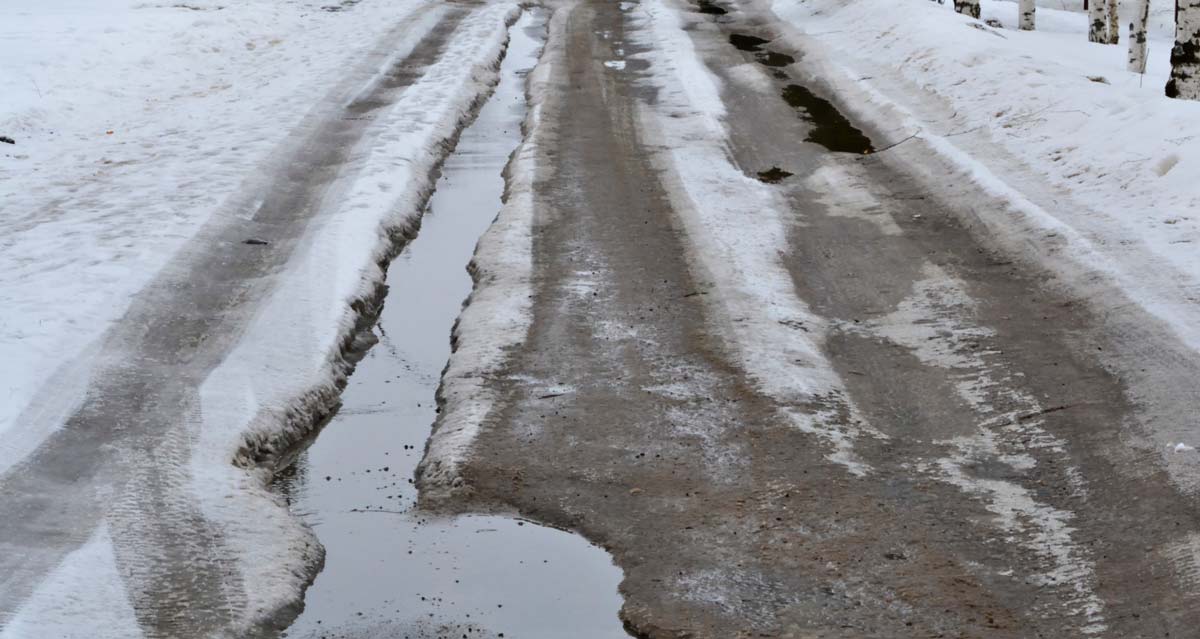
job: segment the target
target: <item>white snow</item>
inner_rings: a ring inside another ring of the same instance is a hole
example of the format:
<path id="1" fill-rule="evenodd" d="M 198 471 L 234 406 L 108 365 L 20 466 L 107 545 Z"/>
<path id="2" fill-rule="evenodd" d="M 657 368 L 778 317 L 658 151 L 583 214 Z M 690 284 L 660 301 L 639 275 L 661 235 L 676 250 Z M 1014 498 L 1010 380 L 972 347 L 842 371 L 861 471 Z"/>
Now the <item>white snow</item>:
<path id="1" fill-rule="evenodd" d="M 162 8 L 114 2 L 77 4 L 55 0 L 62 21 L 44 20 L 39 10 L 6 23 L 0 77 L 11 86 L 26 73 L 45 67 L 55 80 L 39 83 L 47 104 L 28 99 L 4 104 L 0 125 L 19 142 L 3 160 L 0 292 L 6 313 L 0 318 L 0 354 L 9 364 L 1 375 L 0 431 L 6 431 L 0 459 L 10 463 L 29 450 L 69 412 L 71 400 L 51 400 L 36 436 L 22 436 L 27 422 L 17 419 L 43 381 L 59 366 L 75 366 L 135 293 L 244 180 L 270 161 L 317 101 L 314 117 L 328 116 L 378 79 L 347 74 L 386 32 L 388 59 L 405 54 L 431 27 L 439 5 L 419 3 L 363 3 L 340 13 L 264 0 L 215 10 Z M 446 142 L 493 79 L 517 5 L 500 2 L 473 9 L 451 36 L 453 44 L 396 103 L 379 112 L 323 202 L 321 211 L 228 358 L 212 372 L 201 388 L 201 428 L 187 469 L 196 501 L 233 550 L 247 600 L 238 617 L 248 625 L 295 599 L 320 551 L 314 538 L 264 486 L 265 475 L 248 473 L 231 463 L 247 439 L 269 439 L 288 426 L 286 415 L 303 395 L 332 388 L 340 359 L 339 345 L 357 319 L 349 303 L 370 293 L 384 275 L 377 263 L 390 245 L 388 230 L 414 224 Z M 99 562 L 112 549 L 102 530 L 87 548 L 69 555 L 5 629 L 6 637 L 74 635 L 82 623 L 114 629 L 115 636 L 138 636 L 129 605 L 107 605 L 104 596 L 124 600 L 120 590 L 101 588 Z M 33 46 L 54 24 L 78 38 L 74 51 L 61 44 Z M 57 607 L 93 611 L 88 617 L 58 615 L 67 628 L 49 627 L 43 612 Z M 123 34 L 111 47 L 137 40 L 136 53 L 105 54 L 114 32 Z M 114 97 L 93 111 L 73 106 L 97 102 L 94 92 Z M 108 156 L 130 161 L 129 168 L 102 168 Z M 85 60 L 106 60 L 112 68 L 94 69 Z M 5 63 L 32 49 L 22 64 Z"/>
<path id="2" fill-rule="evenodd" d="M 326 12 L 313 5 L 268 0 L 228 3 L 205 0 L 183 3 L 130 0 L 40 0 L 35 3 L 5 3 L 0 9 L 0 134 L 14 138 L 17 144 L 0 146 L 0 362 L 0 471 L 25 455 L 60 424 L 82 396 L 98 338 L 123 314 L 130 300 L 225 202 L 273 158 L 295 128 L 345 82 L 346 74 L 407 16 L 418 21 L 419 0 L 355 5 L 354 11 Z M 45 388 L 51 376 L 62 382 Z"/>

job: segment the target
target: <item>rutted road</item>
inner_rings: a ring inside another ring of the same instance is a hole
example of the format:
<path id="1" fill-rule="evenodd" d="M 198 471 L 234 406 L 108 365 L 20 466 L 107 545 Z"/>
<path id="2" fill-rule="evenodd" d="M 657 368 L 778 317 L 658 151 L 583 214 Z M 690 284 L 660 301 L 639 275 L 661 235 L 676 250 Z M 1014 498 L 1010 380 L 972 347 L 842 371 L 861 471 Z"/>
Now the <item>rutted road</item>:
<path id="1" fill-rule="evenodd" d="M 1194 506 L 1139 440 L 1140 409 L 1104 351 L 1127 336 L 1111 332 L 1086 303 L 1047 285 L 1048 275 L 1012 262 L 963 226 L 984 200 L 918 181 L 884 152 L 862 156 L 871 143 L 815 89 L 799 53 L 781 45 L 770 22 L 731 3 L 667 4 L 685 15 L 687 33 L 706 66 L 720 78 L 729 160 L 746 176 L 772 183 L 784 202 L 789 245 L 777 262 L 790 274 L 795 297 L 820 319 L 798 329 L 817 341 L 845 390 L 832 396 L 780 401 L 744 366 L 735 326 L 758 309 L 735 306 L 740 292 L 717 285 L 677 202 L 677 174 L 703 166 L 664 166 L 662 145 L 678 144 L 643 114 L 666 100 L 642 43 L 662 41 L 649 31 L 665 14 L 641 3 L 570 2 L 550 85 L 561 88 L 546 124 L 555 143 L 541 158 L 554 172 L 535 184 L 534 313 L 526 341 L 485 385 L 500 398 L 454 485 L 436 474 L 422 478 L 431 504 L 456 509 L 512 509 L 540 521 L 575 529 L 609 549 L 625 572 L 623 617 L 633 633 L 645 637 L 1186 636 L 1196 625 L 1191 538 L 1199 523 Z M 784 416 L 810 414 L 820 425 L 805 432 Z M 749 232 L 761 210 L 737 210 Z M 854 465 L 833 444 L 848 441 Z M 746 187 L 746 203 L 761 201 Z"/>
<path id="2" fill-rule="evenodd" d="M 415 479 L 424 508 L 462 513 L 513 515 L 578 533 L 609 551 L 623 573 L 621 618 L 630 634 L 647 638 L 813 637 L 1188 637 L 1199 623 L 1200 516 L 1176 473 L 1149 444 L 1156 421 L 1187 419 L 1194 399 L 1186 382 L 1147 388 L 1146 379 L 1195 379 L 1198 360 L 1132 307 L 1114 320 L 1043 272 L 1002 252 L 973 221 L 996 203 L 962 185 L 927 180 L 880 133 L 846 116 L 756 1 L 553 0 L 547 45 L 531 78 L 523 144 L 508 166 L 504 209 L 476 251 L 474 304 L 507 300 L 503 313 L 465 313 L 455 331 L 455 358 L 496 344 L 500 363 L 446 367 L 434 435 Z M 365 93 L 318 111 L 275 171 L 229 205 L 246 219 L 214 221 L 144 292 L 103 345 L 83 403 L 65 426 L 0 478 L 0 625 L 9 621 L 41 583 L 91 538 L 111 539 L 117 575 L 144 637 L 208 637 L 249 630 L 278 635 L 275 623 L 297 611 L 248 610 L 253 589 L 223 537 L 226 532 L 195 505 L 188 465 L 198 438 L 198 388 L 226 358 L 309 233 L 375 115 L 394 103 L 449 51 L 480 3 L 444 3 L 423 10 L 436 24 Z M 302 636 L 461 632 L 493 635 L 522 612 L 477 614 L 490 593 L 440 582 L 429 601 L 404 603 L 428 591 L 379 592 L 367 619 L 356 610 L 360 597 L 328 590 L 355 573 L 333 565 L 294 632 Z M 406 553 L 430 541 L 420 568 L 431 582 L 459 568 L 446 558 L 470 544 L 450 523 L 434 541 L 414 533 Z M 433 377 L 414 375 L 409 391 L 393 390 L 389 370 L 363 381 L 364 407 L 431 397 Z M 406 511 L 415 496 L 372 446 L 360 459 Z M 415 457 L 424 423 L 405 430 L 374 423 L 376 447 Z M 615 629 L 562 610 L 546 617 L 562 625 L 583 623 L 576 636 L 612 636 Z M 321 499 L 325 513 L 364 506 L 332 488 Z M 414 565 L 389 556 L 388 590 Z M 529 266 L 528 281 L 488 271 L 498 264 Z M 331 488 L 337 466 L 359 461 L 344 450 L 324 467 Z M 539 584 L 521 599 L 532 610 L 555 584 Z M 317 547 L 294 548 L 310 570 L 321 560 Z M 470 562 L 502 565 L 485 543 Z M 531 574 L 570 579 L 578 564 Z M 369 77 L 380 61 L 370 59 L 347 83 Z M 550 637 L 549 624 L 529 623 L 529 636 Z M 433 530 L 417 513 L 402 525 Z M 419 279 L 437 265 L 395 273 Z M 360 330 L 379 309 L 363 307 Z M 348 534 L 340 550 L 359 550 Z"/>

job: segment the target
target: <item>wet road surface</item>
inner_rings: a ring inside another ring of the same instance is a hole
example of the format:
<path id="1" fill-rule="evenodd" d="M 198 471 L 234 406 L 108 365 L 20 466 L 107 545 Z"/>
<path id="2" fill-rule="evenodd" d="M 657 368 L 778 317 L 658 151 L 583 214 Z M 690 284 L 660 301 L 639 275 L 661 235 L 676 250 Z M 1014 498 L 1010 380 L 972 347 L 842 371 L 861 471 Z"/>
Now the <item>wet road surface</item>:
<path id="1" fill-rule="evenodd" d="M 1122 377 L 1101 354 L 1120 340 L 1086 304 L 1051 286 L 1047 275 L 1015 264 L 966 229 L 957 209 L 973 206 L 903 171 L 820 91 L 810 87 L 800 54 L 777 41 L 772 25 L 730 3 L 672 4 L 688 15 L 686 30 L 706 66 L 720 77 L 730 159 L 744 175 L 772 184 L 787 206 L 788 248 L 779 258 L 800 300 L 821 318 L 820 349 L 844 387 L 837 395 L 790 402 L 770 395 L 740 363 L 724 325 L 740 320 L 704 270 L 671 192 L 674 178 L 654 161 L 658 136 L 638 115 L 661 100 L 639 45 L 648 24 L 637 3 L 569 3 L 563 60 L 555 60 L 565 91 L 553 117 L 555 177 L 538 183 L 534 318 L 526 341 L 488 386 L 504 398 L 489 416 L 462 475 L 466 487 L 435 500 L 449 509 L 515 508 L 526 517 L 579 531 L 611 551 L 625 573 L 623 618 L 633 633 L 644 637 L 1187 636 L 1198 620 L 1193 608 L 1195 508 L 1137 437 L 1140 414 Z M 784 414 L 814 414 L 830 432 L 853 432 L 853 466 L 841 462 L 821 434 L 797 429 Z M 550 380 L 569 391 L 555 394 L 537 392 Z"/>
<path id="2" fill-rule="evenodd" d="M 521 124 L 526 114 L 524 85 L 545 37 L 545 11 L 533 10 L 512 26 L 499 84 L 446 161 L 418 233 L 388 268 L 389 289 L 375 332 L 378 342 L 357 367 L 343 395 L 343 406 L 316 439 L 276 481 L 276 489 L 286 497 L 294 513 L 313 527 L 326 552 L 324 568 L 306 594 L 304 611 L 286 633 L 292 638 L 499 637 L 614 639 L 626 636 L 618 619 L 620 573 L 606 552 L 567 532 L 502 516 L 435 517 L 414 508 L 417 495 L 411 479 L 436 415 L 435 392 L 450 349 L 449 334 L 472 282 L 466 270 L 477 240 L 500 210 L 504 167 L 521 138 Z"/>

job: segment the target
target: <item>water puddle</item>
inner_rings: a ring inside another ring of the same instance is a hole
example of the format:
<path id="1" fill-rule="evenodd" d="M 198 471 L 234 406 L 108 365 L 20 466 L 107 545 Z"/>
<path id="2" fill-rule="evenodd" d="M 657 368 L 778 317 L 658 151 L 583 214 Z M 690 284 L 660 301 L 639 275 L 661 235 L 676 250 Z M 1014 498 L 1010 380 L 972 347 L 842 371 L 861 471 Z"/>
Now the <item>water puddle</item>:
<path id="1" fill-rule="evenodd" d="M 773 68 L 783 67 L 795 63 L 795 58 L 789 55 L 770 50 L 764 50 L 762 47 L 771 41 L 747 34 L 732 33 L 729 37 L 730 43 L 741 51 L 754 53 L 756 61 L 765 66 Z"/>
<path id="2" fill-rule="evenodd" d="M 618 620 L 620 571 L 605 552 L 572 534 L 508 518 L 476 516 L 437 520 L 413 509 L 417 495 L 411 480 L 435 416 L 434 394 L 449 353 L 449 332 L 472 285 L 465 269 L 478 238 L 497 214 L 503 189 L 502 168 L 520 140 L 525 109 L 524 78 L 535 62 L 544 37 L 546 14 L 537 10 L 525 13 L 511 31 L 511 43 L 501 68 L 502 81 L 447 161 L 418 236 L 388 268 L 389 295 L 375 332 L 379 340 L 359 365 L 343 395 L 343 408 L 316 440 L 276 481 L 276 489 L 286 497 L 294 512 L 314 528 L 326 550 L 326 565 L 306 594 L 305 610 L 283 636 L 302 639 L 478 637 L 612 639 L 627 636 Z"/>
<path id="3" fill-rule="evenodd" d="M 759 52 L 762 46 L 767 44 L 771 41 L 755 36 L 737 33 L 732 33 L 729 37 L 730 43 L 741 51 L 750 52 Z"/>
<path id="4" fill-rule="evenodd" d="M 782 97 L 788 104 L 797 109 L 801 115 L 812 127 L 805 140 L 821 145 L 830 151 L 863 154 L 874 152 L 874 148 L 869 138 L 838 111 L 834 105 L 800 85 L 790 84 L 782 90 Z"/>

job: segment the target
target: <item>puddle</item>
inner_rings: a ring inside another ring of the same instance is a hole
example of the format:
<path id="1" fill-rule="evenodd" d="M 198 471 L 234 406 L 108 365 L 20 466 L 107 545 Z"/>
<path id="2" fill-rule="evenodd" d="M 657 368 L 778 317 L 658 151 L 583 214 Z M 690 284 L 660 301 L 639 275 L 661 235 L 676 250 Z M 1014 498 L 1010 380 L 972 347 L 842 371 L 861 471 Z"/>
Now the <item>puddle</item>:
<path id="1" fill-rule="evenodd" d="M 772 51 L 759 52 L 756 56 L 756 60 L 766 66 L 775 68 L 789 65 L 795 63 L 795 58 L 789 55 Z"/>
<path id="2" fill-rule="evenodd" d="M 730 43 L 740 50 L 754 53 L 756 61 L 765 66 L 775 68 L 782 67 L 795 63 L 795 58 L 789 55 L 769 50 L 762 49 L 763 45 L 769 44 L 770 41 L 751 35 L 734 33 L 729 36 Z"/>
<path id="3" fill-rule="evenodd" d="M 748 52 L 759 52 L 762 46 L 769 43 L 771 41 L 755 36 L 737 33 L 733 33 L 728 37 L 731 44 L 740 50 Z"/>
<path id="4" fill-rule="evenodd" d="M 703 14 L 714 15 L 725 15 L 729 12 L 722 7 L 708 0 L 699 0 L 697 4 L 698 6 L 698 11 Z"/>
<path id="5" fill-rule="evenodd" d="M 343 408 L 317 438 L 276 481 L 275 489 L 287 499 L 294 513 L 312 526 L 326 549 L 326 565 L 306 594 L 304 611 L 282 636 L 299 639 L 476 637 L 614 639 L 627 637 L 618 618 L 620 571 L 603 550 L 570 533 L 507 518 L 482 516 L 436 519 L 413 509 L 417 494 L 411 480 L 435 416 L 434 395 L 449 352 L 449 332 L 472 285 L 465 269 L 478 238 L 499 212 L 505 162 L 519 141 L 525 111 L 524 78 L 535 62 L 544 36 L 546 13 L 536 10 L 525 13 L 513 29 L 499 87 L 448 158 L 417 237 L 392 263 L 388 272 L 389 293 L 375 333 L 379 340 L 358 366 L 343 395 Z"/>
<path id="6" fill-rule="evenodd" d="M 861 154 L 874 152 L 874 148 L 869 138 L 860 130 L 855 127 L 828 101 L 815 95 L 805 87 L 790 83 L 782 90 L 782 97 L 790 105 L 798 110 L 803 118 L 813 126 L 805 140 L 821 145 L 831 151 Z"/>

